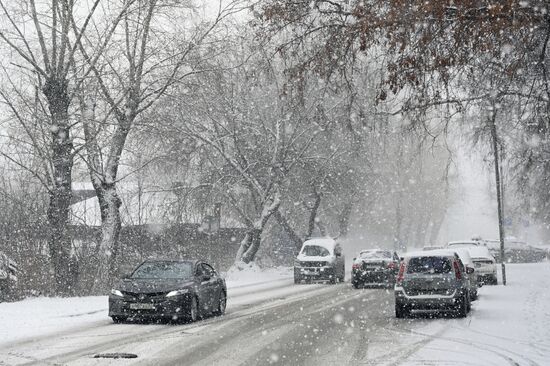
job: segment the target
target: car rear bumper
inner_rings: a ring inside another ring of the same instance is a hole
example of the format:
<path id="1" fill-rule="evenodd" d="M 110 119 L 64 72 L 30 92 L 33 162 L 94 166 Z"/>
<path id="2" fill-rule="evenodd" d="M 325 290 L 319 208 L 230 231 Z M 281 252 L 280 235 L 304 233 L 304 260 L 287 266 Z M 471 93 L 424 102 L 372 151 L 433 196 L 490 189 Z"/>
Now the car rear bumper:
<path id="1" fill-rule="evenodd" d="M 395 282 L 396 274 L 392 271 L 383 270 L 373 271 L 365 271 L 360 269 L 358 270 L 352 270 L 352 282 L 366 284 L 392 284 Z"/>
<path id="2" fill-rule="evenodd" d="M 335 277 L 335 272 L 334 267 L 298 267 L 294 266 L 294 274 L 295 278 L 299 278 L 305 280 L 329 280 Z"/>
<path id="3" fill-rule="evenodd" d="M 131 317 L 164 318 L 178 318 L 184 316 L 189 306 L 190 306 L 191 298 L 189 294 L 185 294 L 162 300 L 157 300 L 150 302 L 128 301 L 130 300 L 111 295 L 109 298 L 109 311 L 108 315 L 112 317 Z"/>
<path id="4" fill-rule="evenodd" d="M 448 296 L 431 295 L 409 296 L 402 290 L 395 289 L 395 299 L 396 305 L 406 306 L 412 309 L 425 310 L 448 309 L 453 309 L 459 303 L 466 293 L 466 290 L 460 289 L 455 290 L 453 294 Z"/>

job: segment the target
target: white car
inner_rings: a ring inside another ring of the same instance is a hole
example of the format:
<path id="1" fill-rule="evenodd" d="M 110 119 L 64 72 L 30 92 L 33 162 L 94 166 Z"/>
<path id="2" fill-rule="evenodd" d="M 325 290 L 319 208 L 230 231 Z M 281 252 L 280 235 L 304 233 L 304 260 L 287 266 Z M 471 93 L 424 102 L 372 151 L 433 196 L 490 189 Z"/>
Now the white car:
<path id="1" fill-rule="evenodd" d="M 422 251 L 429 251 L 433 250 L 446 249 L 442 246 L 430 245 L 428 246 L 424 246 L 422 249 Z"/>
<path id="2" fill-rule="evenodd" d="M 480 245 L 479 241 L 465 240 L 463 241 L 452 241 L 447 243 L 447 247 L 450 249 L 454 249 L 460 247 L 468 247 L 466 248 L 475 247 L 479 247 Z"/>
<path id="3" fill-rule="evenodd" d="M 498 285 L 496 263 L 494 256 L 490 253 L 488 248 L 484 246 L 478 246 L 476 247 L 469 247 L 467 248 L 473 261 L 475 265 L 475 270 L 477 277 L 478 283 L 481 285 L 485 284 L 492 285 Z"/>
<path id="4" fill-rule="evenodd" d="M 337 280 L 343 283 L 345 275 L 345 260 L 342 248 L 338 242 L 331 238 L 316 238 L 305 241 L 299 253 L 294 262 L 294 282 L 297 284 L 303 281 L 308 282 L 320 280 L 328 281 L 335 284 Z"/>

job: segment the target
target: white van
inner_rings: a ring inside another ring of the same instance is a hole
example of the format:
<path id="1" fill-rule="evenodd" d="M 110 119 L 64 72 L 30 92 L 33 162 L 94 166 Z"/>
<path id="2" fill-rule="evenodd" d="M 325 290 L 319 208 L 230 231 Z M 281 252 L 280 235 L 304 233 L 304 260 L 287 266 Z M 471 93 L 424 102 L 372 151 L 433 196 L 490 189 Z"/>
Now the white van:
<path id="1" fill-rule="evenodd" d="M 294 262 L 294 282 L 299 283 L 303 281 L 309 282 L 314 281 L 328 281 L 335 284 L 337 280 L 343 283 L 345 276 L 345 260 L 341 245 L 335 240 L 331 238 L 315 238 L 304 242 L 300 251 Z"/>

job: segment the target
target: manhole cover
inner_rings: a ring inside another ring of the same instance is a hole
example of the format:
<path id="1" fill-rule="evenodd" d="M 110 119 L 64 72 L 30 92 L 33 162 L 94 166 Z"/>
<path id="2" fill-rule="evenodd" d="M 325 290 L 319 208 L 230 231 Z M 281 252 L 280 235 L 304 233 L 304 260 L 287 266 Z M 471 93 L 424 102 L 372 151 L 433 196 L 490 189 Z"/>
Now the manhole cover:
<path id="1" fill-rule="evenodd" d="M 96 358 L 109 358 L 116 359 L 123 358 L 128 359 L 135 358 L 139 357 L 135 354 L 127 353 L 106 353 L 102 354 L 97 354 L 93 357 Z"/>

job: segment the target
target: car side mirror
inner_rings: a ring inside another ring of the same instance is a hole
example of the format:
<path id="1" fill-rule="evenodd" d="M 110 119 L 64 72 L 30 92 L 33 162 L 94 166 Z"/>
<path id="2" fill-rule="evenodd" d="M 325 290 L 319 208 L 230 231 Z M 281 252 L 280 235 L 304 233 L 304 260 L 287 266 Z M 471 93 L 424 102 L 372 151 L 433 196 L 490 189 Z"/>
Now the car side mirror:
<path id="1" fill-rule="evenodd" d="M 466 272 L 467 274 L 471 274 L 474 273 L 475 269 L 474 271 L 474 268 L 470 267 L 466 267 Z"/>

